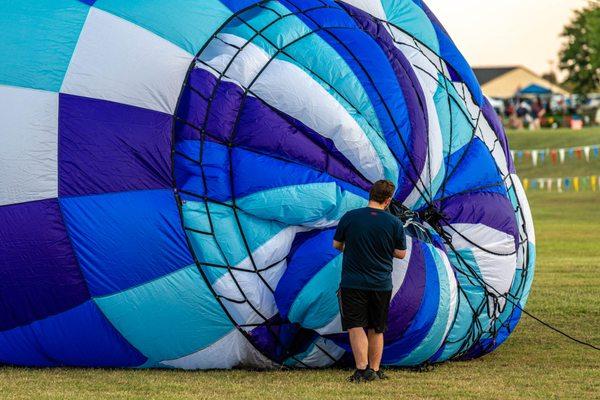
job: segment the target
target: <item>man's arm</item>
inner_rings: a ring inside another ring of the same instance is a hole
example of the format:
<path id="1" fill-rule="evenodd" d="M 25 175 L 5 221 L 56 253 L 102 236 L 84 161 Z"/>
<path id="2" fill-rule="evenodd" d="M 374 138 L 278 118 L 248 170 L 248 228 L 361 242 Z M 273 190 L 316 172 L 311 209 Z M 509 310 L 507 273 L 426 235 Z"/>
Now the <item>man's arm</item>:
<path id="1" fill-rule="evenodd" d="M 396 234 L 396 239 L 395 248 L 393 256 L 398 259 L 404 259 L 406 255 L 406 238 L 402 223 L 399 219 L 398 222 Z"/>
<path id="2" fill-rule="evenodd" d="M 333 247 L 338 250 L 342 252 L 344 251 L 346 235 L 345 236 L 346 230 L 347 218 L 345 214 L 340 220 L 337 227 L 336 226 L 336 231 L 333 238 Z"/>
<path id="3" fill-rule="evenodd" d="M 394 258 L 400 259 L 404 259 L 406 255 L 406 250 L 402 250 L 396 249 L 394 251 Z"/>
<path id="4" fill-rule="evenodd" d="M 344 242 L 339 242 L 341 241 L 334 240 L 333 243 L 333 247 L 338 250 L 342 252 L 344 251 Z"/>

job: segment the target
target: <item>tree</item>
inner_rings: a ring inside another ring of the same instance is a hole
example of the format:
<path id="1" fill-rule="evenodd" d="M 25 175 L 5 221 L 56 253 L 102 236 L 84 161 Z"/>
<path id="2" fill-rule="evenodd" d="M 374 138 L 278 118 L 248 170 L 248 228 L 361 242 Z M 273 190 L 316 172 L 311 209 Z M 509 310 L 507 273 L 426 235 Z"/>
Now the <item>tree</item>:
<path id="1" fill-rule="evenodd" d="M 574 93 L 582 95 L 587 95 L 600 89 L 600 2 L 596 0 L 592 0 L 586 8 L 575 12 L 575 17 L 570 24 L 565 27 L 562 33 L 562 37 L 566 38 L 566 43 L 563 47 L 560 53 L 560 69 L 567 72 L 565 84 L 572 88 Z"/>

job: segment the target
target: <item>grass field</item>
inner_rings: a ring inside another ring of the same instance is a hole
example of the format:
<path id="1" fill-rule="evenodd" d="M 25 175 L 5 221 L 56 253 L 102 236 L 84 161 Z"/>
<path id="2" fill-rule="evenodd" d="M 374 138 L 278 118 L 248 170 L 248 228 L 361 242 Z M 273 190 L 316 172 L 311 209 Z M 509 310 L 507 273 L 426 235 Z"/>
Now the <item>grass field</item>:
<path id="1" fill-rule="evenodd" d="M 512 150 L 553 149 L 600 144 L 600 128 L 588 128 L 581 131 L 563 130 L 545 130 L 532 132 L 528 131 L 515 131 L 509 132 L 509 140 Z M 590 162 L 575 158 L 571 159 L 567 158 L 563 164 L 553 165 L 549 156 L 544 163 L 534 167 L 531 160 L 516 161 L 516 167 L 521 178 L 552 178 L 582 176 L 588 176 L 592 174 L 600 175 L 600 158 L 591 157 Z"/>
<path id="2" fill-rule="evenodd" d="M 579 131 L 575 131 L 568 129 L 560 129 L 554 130 L 546 129 L 537 131 L 517 130 L 508 131 L 508 136 L 512 150 L 535 149 L 558 148 L 600 144 L 600 128 L 594 127 L 584 129 Z"/>
<path id="3" fill-rule="evenodd" d="M 390 371 L 390 381 L 352 386 L 344 381 L 349 372 L 340 370 L 255 372 L 249 371 L 210 371 L 206 372 L 114 370 L 0 368 L 0 399 L 110 398 L 115 399 L 279 399 L 456 399 L 591 399 L 600 399 L 600 353 L 573 343 L 550 331 L 526 316 L 509 341 L 492 354 L 474 361 L 445 363 L 427 374 L 404 370 Z M 533 192 L 530 197 L 536 225 L 538 249 L 537 272 L 527 310 L 582 339 L 600 345 L 600 218 L 599 193 L 554 194 Z M 515 148 L 532 148 L 541 139 L 532 136 L 527 144 L 518 132 L 510 135 Z M 572 143 L 557 142 L 556 146 L 573 146 L 587 144 L 582 137 Z M 594 134 L 600 143 L 600 130 Z M 538 148 L 551 146 L 546 143 Z"/>

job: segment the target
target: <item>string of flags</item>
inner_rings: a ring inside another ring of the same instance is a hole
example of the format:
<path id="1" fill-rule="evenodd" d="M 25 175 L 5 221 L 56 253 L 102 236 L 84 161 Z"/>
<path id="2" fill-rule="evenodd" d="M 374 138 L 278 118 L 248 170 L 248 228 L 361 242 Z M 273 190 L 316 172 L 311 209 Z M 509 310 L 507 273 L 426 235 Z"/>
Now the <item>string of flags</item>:
<path id="1" fill-rule="evenodd" d="M 600 192 L 600 175 L 594 175 L 592 176 L 559 178 L 524 178 L 522 183 L 525 190 L 537 190 L 562 193 L 565 192 Z"/>
<path id="2" fill-rule="evenodd" d="M 567 158 L 570 159 L 577 158 L 579 161 L 585 159 L 588 163 L 592 157 L 596 158 L 600 157 L 600 144 L 596 145 L 592 145 L 575 147 L 551 149 L 521 150 L 512 150 L 511 153 L 514 160 L 521 163 L 525 161 L 531 161 L 534 166 L 545 163 L 549 159 L 553 165 L 557 165 L 558 163 L 563 164 Z"/>

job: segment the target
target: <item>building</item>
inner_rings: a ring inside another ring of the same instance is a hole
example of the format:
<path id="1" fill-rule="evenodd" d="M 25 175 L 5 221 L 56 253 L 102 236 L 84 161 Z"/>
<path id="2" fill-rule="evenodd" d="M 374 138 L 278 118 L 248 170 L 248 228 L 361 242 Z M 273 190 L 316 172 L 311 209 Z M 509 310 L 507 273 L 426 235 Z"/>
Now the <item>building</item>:
<path id="1" fill-rule="evenodd" d="M 508 66 L 504 67 L 482 67 L 473 69 L 482 87 L 484 94 L 489 97 L 499 99 L 508 99 L 516 96 L 519 92 L 523 92 L 535 95 L 540 94 L 561 94 L 567 96 L 571 94 L 562 88 L 539 76 L 530 70 L 522 66 Z"/>

